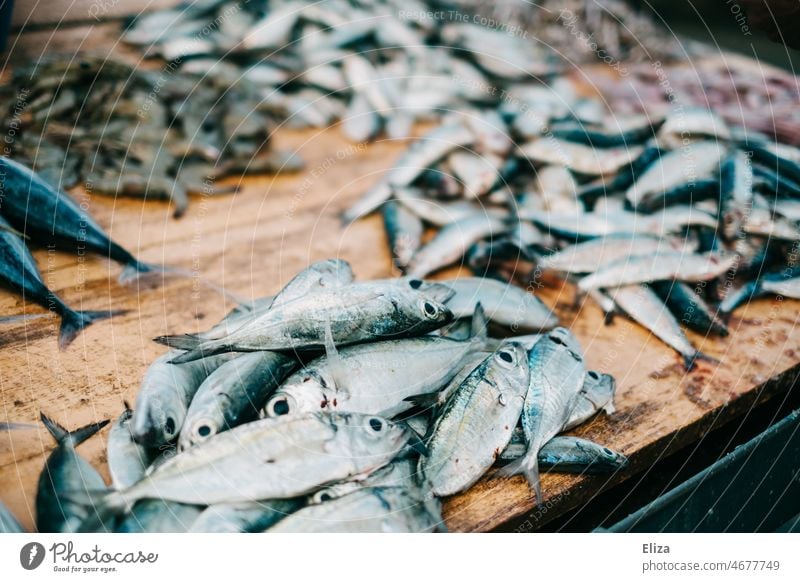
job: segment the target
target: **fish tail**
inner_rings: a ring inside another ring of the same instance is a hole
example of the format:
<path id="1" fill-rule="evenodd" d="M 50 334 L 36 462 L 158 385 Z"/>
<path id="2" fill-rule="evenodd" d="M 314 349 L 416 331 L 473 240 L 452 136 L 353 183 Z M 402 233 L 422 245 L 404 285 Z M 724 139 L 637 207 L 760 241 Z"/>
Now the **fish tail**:
<path id="1" fill-rule="evenodd" d="M 200 337 L 190 334 L 172 336 L 161 336 L 154 338 L 155 342 L 177 349 L 186 350 L 186 352 L 177 356 L 169 362 L 173 364 L 178 364 L 192 362 L 210 356 L 222 353 L 229 351 L 229 346 L 212 341 L 207 343 Z"/>
<path id="2" fill-rule="evenodd" d="M 63 350 L 74 340 L 81 331 L 90 325 L 98 321 L 127 313 L 127 310 L 109 310 L 87 311 L 76 311 L 69 309 L 62 312 L 62 319 L 59 334 L 59 347 Z"/>
<path id="3" fill-rule="evenodd" d="M 440 404 L 439 400 L 441 395 L 440 391 L 429 392 L 417 394 L 404 398 L 404 401 L 408 402 L 418 407 L 428 410 L 434 408 Z"/>
<path id="4" fill-rule="evenodd" d="M 684 365 L 687 372 L 692 370 L 696 367 L 697 360 L 701 360 L 717 364 L 721 363 L 719 360 L 700 351 L 696 351 L 695 353 L 688 355 L 683 355 Z"/>
<path id="5" fill-rule="evenodd" d="M 470 332 L 470 337 L 474 340 L 484 345 L 488 340 L 488 321 L 482 304 L 479 301 L 476 305 L 474 313 L 472 318 Z"/>
<path id="6" fill-rule="evenodd" d="M 41 420 L 49 432 L 58 443 L 62 443 L 69 440 L 73 446 L 77 446 L 95 434 L 110 422 L 107 419 L 99 422 L 89 424 L 72 431 L 69 431 L 57 422 L 40 411 L 40 416 Z"/>
<path id="7" fill-rule="evenodd" d="M 524 475 L 530 486 L 536 496 L 537 502 L 541 502 L 542 498 L 538 462 L 538 452 L 533 452 L 530 450 L 524 456 L 517 459 L 500 469 L 499 474 L 502 476 L 509 477 L 519 474 Z"/>

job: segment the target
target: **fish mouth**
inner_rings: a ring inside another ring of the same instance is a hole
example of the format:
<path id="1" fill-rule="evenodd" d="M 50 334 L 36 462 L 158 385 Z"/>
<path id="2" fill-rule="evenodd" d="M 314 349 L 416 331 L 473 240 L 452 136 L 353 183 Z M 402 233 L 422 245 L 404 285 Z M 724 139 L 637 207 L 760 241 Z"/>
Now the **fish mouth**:
<path id="1" fill-rule="evenodd" d="M 267 404 L 265 411 L 268 417 L 277 417 L 291 414 L 297 407 L 296 401 L 290 396 L 286 394 L 281 394 L 271 399 Z"/>

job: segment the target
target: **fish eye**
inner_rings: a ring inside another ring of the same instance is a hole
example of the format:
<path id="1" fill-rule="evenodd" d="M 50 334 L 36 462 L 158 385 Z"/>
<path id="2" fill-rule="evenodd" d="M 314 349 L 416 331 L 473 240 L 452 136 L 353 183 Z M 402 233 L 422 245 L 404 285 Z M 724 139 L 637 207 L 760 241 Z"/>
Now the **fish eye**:
<path id="1" fill-rule="evenodd" d="M 207 437 L 212 433 L 211 428 L 207 425 L 201 425 L 197 430 L 198 435 L 202 437 Z"/>
<path id="2" fill-rule="evenodd" d="M 438 315 L 439 311 L 437 307 L 432 303 L 426 300 L 423 304 L 423 309 L 426 316 L 430 318 L 434 318 Z"/>
<path id="3" fill-rule="evenodd" d="M 498 357 L 505 362 L 510 363 L 514 362 L 513 361 L 513 356 L 510 352 L 506 351 L 501 351 L 499 352 L 498 353 Z"/>
<path id="4" fill-rule="evenodd" d="M 566 345 L 564 341 L 560 338 L 556 336 L 549 336 L 550 340 L 558 345 Z"/>
<path id="5" fill-rule="evenodd" d="M 411 279 L 409 282 L 409 286 L 413 289 L 417 290 L 418 289 L 422 287 L 423 281 L 418 279 Z"/>
<path id="6" fill-rule="evenodd" d="M 611 450 L 607 448 L 603 448 L 603 452 L 609 456 L 614 456 L 614 454 Z"/>
<path id="7" fill-rule="evenodd" d="M 383 428 L 383 423 L 380 419 L 376 418 L 371 418 L 369 421 L 369 425 L 372 430 L 376 432 L 380 432 Z"/>
<path id="8" fill-rule="evenodd" d="M 165 432 L 170 435 L 174 434 L 176 426 L 175 421 L 172 417 L 168 417 L 166 420 L 165 425 Z"/>
<path id="9" fill-rule="evenodd" d="M 599 380 L 600 378 L 598 373 L 594 371 L 590 371 L 586 374 L 592 379 L 595 380 Z"/>
<path id="10" fill-rule="evenodd" d="M 271 411 L 274 416 L 280 416 L 288 414 L 290 412 L 290 408 L 287 397 L 282 397 L 273 401 L 270 406 Z"/>
<path id="11" fill-rule="evenodd" d="M 323 502 L 330 501 L 333 497 L 328 493 L 323 492 L 318 496 L 318 500 L 319 502 Z"/>

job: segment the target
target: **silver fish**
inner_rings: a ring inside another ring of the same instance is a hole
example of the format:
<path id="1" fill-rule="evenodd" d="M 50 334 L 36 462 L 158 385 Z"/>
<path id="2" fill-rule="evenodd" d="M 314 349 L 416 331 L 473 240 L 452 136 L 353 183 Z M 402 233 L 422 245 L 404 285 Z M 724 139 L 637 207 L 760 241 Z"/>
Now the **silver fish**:
<path id="1" fill-rule="evenodd" d="M 201 507 L 159 499 L 144 499 L 135 503 L 130 512 L 115 530 L 120 533 L 186 533 L 204 509 Z"/>
<path id="2" fill-rule="evenodd" d="M 209 506 L 198 516 L 189 529 L 193 533 L 247 533 L 263 531 L 303 506 L 303 502 L 297 499 L 289 499 L 285 500 L 275 500 L 217 504 Z"/>
<path id="3" fill-rule="evenodd" d="M 578 287 L 581 292 L 597 289 L 617 287 L 660 280 L 677 280 L 689 282 L 708 281 L 721 275 L 733 267 L 738 262 L 734 254 L 699 254 L 665 251 L 645 256 L 623 259 L 609 264 L 578 281 Z"/>
<path id="4" fill-rule="evenodd" d="M 519 473 L 524 474 L 536 495 L 537 501 L 541 502 L 542 498 L 539 477 L 538 454 L 543 445 L 559 433 L 568 421 L 576 399 L 585 382 L 585 367 L 582 355 L 570 345 L 573 341 L 570 333 L 565 328 L 557 328 L 549 333 L 533 347 L 528 356 L 530 368 L 530 379 L 521 416 L 521 420 L 528 448 L 524 456 L 517 461 L 504 468 L 503 474 L 508 475 Z"/>
<path id="5" fill-rule="evenodd" d="M 541 469 L 556 472 L 587 474 L 612 472 L 623 469 L 627 466 L 628 460 L 624 455 L 589 440 L 568 436 L 555 437 L 543 446 L 538 455 L 538 462 Z M 497 460 L 503 463 L 513 462 L 525 453 L 526 445 L 523 437 L 519 440 L 513 440 Z"/>
<path id="6" fill-rule="evenodd" d="M 39 479 L 36 500 L 36 521 L 37 531 L 44 533 L 70 533 L 76 531 L 93 509 L 83 504 L 70 499 L 65 495 L 80 491 L 97 491 L 105 489 L 105 483 L 97 471 L 76 452 L 75 448 L 108 424 L 108 420 L 90 424 L 73 431 L 69 431 L 41 413 L 41 420 L 58 444 L 49 455 Z"/>
<path id="7" fill-rule="evenodd" d="M 256 352 L 241 355 L 223 364 L 203 381 L 191 402 L 180 434 L 179 445 L 181 449 L 186 449 L 218 433 L 258 417 L 258 412 L 263 406 L 269 396 L 296 366 L 294 358 L 274 352 Z"/>
<path id="8" fill-rule="evenodd" d="M 608 264 L 626 258 L 652 254 L 661 250 L 667 250 L 672 248 L 669 242 L 657 237 L 645 234 L 621 234 L 607 236 L 572 245 L 554 253 L 543 257 L 536 261 L 537 268 L 544 270 L 551 270 L 566 273 L 591 273 Z"/>
<path id="9" fill-rule="evenodd" d="M 266 531 L 270 533 L 312 532 L 371 533 L 432 532 L 443 528 L 440 504 L 435 498 L 427 497 L 418 488 L 402 487 L 378 487 L 358 490 L 342 497 L 321 504 L 311 505 L 288 516 Z"/>
<path id="10" fill-rule="evenodd" d="M 530 375 L 526 350 L 518 344 L 506 343 L 474 370 L 448 399 L 432 430 L 428 443 L 429 455 L 421 457 L 419 467 L 434 494 L 438 496 L 452 495 L 470 487 L 493 465 L 502 450 L 506 447 L 521 413 Z"/>
<path id="11" fill-rule="evenodd" d="M 145 374 L 137 397 L 132 420 L 130 425 L 132 434 L 136 442 L 151 448 L 156 448 L 167 444 L 179 435 L 191 400 L 201 384 L 215 369 L 234 356 L 234 354 L 223 354 L 180 365 L 170 363 L 180 352 L 170 351 L 155 360 L 150 366 Z"/>
<path id="12" fill-rule="evenodd" d="M 401 203 L 394 201 L 388 201 L 382 208 L 384 227 L 388 237 L 389 246 L 393 256 L 395 266 L 403 271 L 422 244 L 422 237 L 424 233 L 424 226 L 420 217 Z"/>
<path id="13" fill-rule="evenodd" d="M 323 503 L 341 497 L 359 489 L 374 487 L 407 487 L 416 485 L 418 476 L 416 459 L 405 458 L 396 460 L 373 473 L 363 480 L 352 480 L 334 484 L 328 487 L 321 489 L 310 496 L 308 500 L 310 504 Z"/>
<path id="14" fill-rule="evenodd" d="M 616 389 L 616 382 L 613 376 L 587 370 L 583 386 L 571 408 L 568 420 L 564 425 L 563 430 L 567 431 L 584 423 L 603 409 L 607 414 L 611 414 L 615 411 L 614 400 Z"/>
<path id="15" fill-rule="evenodd" d="M 484 319 L 482 314 L 475 318 L 472 338 L 466 342 L 433 336 L 369 343 L 345 348 L 317 359 L 290 377 L 269 400 L 265 408 L 265 414 L 272 417 L 320 410 L 354 412 L 392 417 L 410 408 L 412 404 L 407 398 L 419 394 L 437 391 L 447 384 L 460 369 L 471 354 L 484 349 L 487 339 Z"/>
<path id="16" fill-rule="evenodd" d="M 117 489 L 123 489 L 131 486 L 142 478 L 153 459 L 153 454 L 145 447 L 135 441 L 130 427 L 133 412 L 126 404 L 126 409 L 112 426 L 109 433 L 107 444 L 107 461 L 113 487 Z"/>
<path id="17" fill-rule="evenodd" d="M 351 284 L 345 289 L 323 289 L 270 310 L 245 324 L 223 338 L 207 341 L 192 335 L 159 337 L 155 341 L 189 351 L 171 360 L 175 363 L 191 361 L 213 354 L 232 351 L 251 351 L 305 349 L 323 347 L 326 332 L 330 331 L 336 345 L 401 336 L 411 333 L 420 334 L 438 328 L 452 320 L 452 314 L 442 304 L 429 298 L 423 292 L 394 284 L 365 282 Z"/>
<path id="18" fill-rule="evenodd" d="M 525 157 L 536 162 L 565 167 L 576 172 L 589 176 L 600 176 L 614 173 L 635 160 L 645 149 L 641 146 L 634 146 L 622 148 L 609 148 L 599 149 L 588 146 L 549 137 L 543 137 L 526 143 L 519 148 L 520 153 Z"/>
<path id="19" fill-rule="evenodd" d="M 741 150 L 737 150 L 725 162 L 722 167 L 722 190 L 721 195 L 722 213 L 721 217 L 722 235 L 728 240 L 734 240 L 740 235 L 752 209 L 753 203 L 753 185 L 754 181 L 752 163 L 750 159 Z"/>
<path id="20" fill-rule="evenodd" d="M 482 306 L 487 318 L 496 323 L 508 327 L 514 332 L 538 331 L 550 329 L 558 325 L 558 318 L 549 308 L 531 293 L 516 286 L 503 283 L 493 279 L 473 277 L 466 277 L 442 282 L 455 291 L 455 295 L 445 303 L 456 319 L 472 316 L 478 303 Z"/>

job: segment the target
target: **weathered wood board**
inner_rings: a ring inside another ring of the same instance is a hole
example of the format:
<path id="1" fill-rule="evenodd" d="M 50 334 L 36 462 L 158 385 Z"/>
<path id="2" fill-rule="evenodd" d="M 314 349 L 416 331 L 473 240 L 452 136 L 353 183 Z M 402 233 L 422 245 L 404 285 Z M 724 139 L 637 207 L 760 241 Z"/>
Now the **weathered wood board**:
<path id="1" fill-rule="evenodd" d="M 565 286 L 536 291 L 580 337 L 590 367 L 613 374 L 618 380 L 617 413 L 599 417 L 574 432 L 624 452 L 632 460 L 629 470 L 611 477 L 585 477 L 551 474 L 543 476 L 544 501 L 538 508 L 522 478 L 482 481 L 469 492 L 445 502 L 445 517 L 452 531 L 484 531 L 521 515 L 531 529 L 609 486 L 651 466 L 655 460 L 701 438 L 703 433 L 738 418 L 763 399 L 779 397 L 800 363 L 799 303 L 764 299 L 736 312 L 728 339 L 706 339 L 692 334 L 692 340 L 706 353 L 720 360 L 720 365 L 701 362 L 695 372 L 684 375 L 677 356 L 641 328 L 619 318 L 610 326 L 604 325 L 601 313 L 591 303 L 574 310 L 572 288 Z M 116 240 L 145 260 L 182 267 L 247 298 L 274 293 L 300 269 L 315 260 L 338 256 L 351 262 L 359 278 L 385 277 L 391 273 L 391 262 L 379 217 L 372 217 L 343 228 L 337 215 L 393 164 L 407 144 L 380 141 L 365 147 L 347 143 L 336 128 L 320 131 L 279 131 L 276 145 L 296 150 L 308 163 L 301 175 L 245 179 L 240 194 L 215 198 L 195 198 L 185 218 L 175 222 L 166 203 L 87 197 L 91 212 Z M 145 367 L 165 349 L 150 340 L 158 335 L 207 329 L 232 307 L 232 303 L 194 279 L 171 279 L 162 286 L 122 287 L 115 281 L 121 268 L 99 257 L 81 257 L 43 250 L 35 253 L 47 283 L 73 306 L 85 309 L 129 309 L 129 313 L 88 328 L 67 351 L 59 352 L 56 340 L 57 320 L 51 317 L 0 327 L 0 421 L 36 423 L 42 410 L 70 428 L 120 414 L 124 400 L 133 402 Z M 30 528 L 34 520 L 36 483 L 45 459 L 53 444 L 47 432 L 41 428 L 0 434 L 0 498 Z M 104 452 L 106 430 L 79 448 L 107 477 Z M 4 291 L 0 295 L 0 316 L 43 311 Z M 31 50 L 41 50 L 41 43 L 25 38 Z"/>

